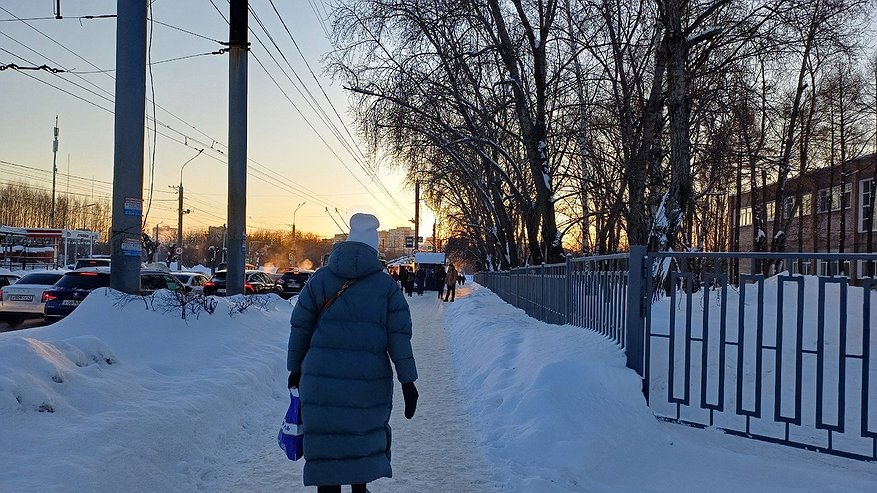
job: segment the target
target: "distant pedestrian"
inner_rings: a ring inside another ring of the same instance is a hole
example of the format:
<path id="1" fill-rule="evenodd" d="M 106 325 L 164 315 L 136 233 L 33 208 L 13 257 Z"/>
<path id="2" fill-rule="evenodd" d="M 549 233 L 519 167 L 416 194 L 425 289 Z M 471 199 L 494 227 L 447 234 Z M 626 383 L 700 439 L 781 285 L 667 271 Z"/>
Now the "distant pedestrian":
<path id="1" fill-rule="evenodd" d="M 456 270 L 453 264 L 450 264 L 447 271 L 445 278 L 446 291 L 444 299 L 445 302 L 449 301 L 448 299 L 450 296 L 450 301 L 453 302 L 455 297 L 455 288 L 457 280 L 458 275 Z"/>
<path id="2" fill-rule="evenodd" d="M 406 267 L 404 266 L 400 266 L 399 268 L 399 272 L 397 278 L 401 288 L 404 290 L 406 284 L 408 279 L 408 272 Z"/>
<path id="3" fill-rule="evenodd" d="M 437 286 L 438 294 L 438 299 L 441 300 L 443 296 L 444 292 L 446 272 L 443 265 L 436 266 L 435 274 L 435 278 Z"/>
<path id="4" fill-rule="evenodd" d="M 426 279 L 426 269 L 423 267 L 419 267 L 415 275 L 415 281 L 416 291 L 419 296 L 422 296 L 424 291 Z"/>
<path id="5" fill-rule="evenodd" d="M 464 283 L 465 277 L 461 270 L 459 273 L 458 271 L 457 282 L 459 285 L 463 285 Z"/>
<path id="6" fill-rule="evenodd" d="M 404 396 L 406 418 L 411 419 L 415 412 L 418 393 L 414 383 L 417 372 L 411 345 L 412 323 L 408 304 L 397 285 L 385 274 L 378 258 L 378 219 L 369 214 L 355 214 L 350 219 L 350 233 L 347 240 L 334 246 L 327 266 L 314 273 L 305 285 L 292 312 L 287 361 L 289 388 L 299 387 L 304 445 L 304 486 L 317 486 L 317 493 L 341 492 L 341 485 L 350 485 L 353 493 L 367 493 L 367 483 L 382 477 L 392 477 L 390 417 L 393 401 L 393 365 Z"/>
<path id="7" fill-rule="evenodd" d="M 410 266 L 405 266 L 406 274 L 406 279 L 403 285 L 406 294 L 410 297 L 412 296 L 414 290 L 415 278 L 415 274 Z"/>

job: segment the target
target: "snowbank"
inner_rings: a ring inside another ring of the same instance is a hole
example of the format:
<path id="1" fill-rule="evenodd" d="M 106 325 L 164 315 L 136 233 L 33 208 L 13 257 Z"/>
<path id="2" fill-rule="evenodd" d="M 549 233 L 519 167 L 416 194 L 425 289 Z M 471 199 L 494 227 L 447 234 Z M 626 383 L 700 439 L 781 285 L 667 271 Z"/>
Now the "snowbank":
<path id="1" fill-rule="evenodd" d="M 549 325 L 531 319 L 521 310 L 504 303 L 486 288 L 473 284 L 470 292 L 444 311 L 459 383 L 476 429 L 502 492 L 558 492 L 797 491 L 877 491 L 877 464 L 838 458 L 658 421 L 645 404 L 638 375 L 625 367 L 623 351 L 597 333 L 570 326 Z"/>
<path id="2" fill-rule="evenodd" d="M 214 314 L 182 321 L 179 313 L 149 310 L 142 301 L 120 304 L 119 293 L 104 288 L 91 294 L 68 318 L 50 326 L 0 334 L 0 442 L 6 451 L 0 471 L 0 491 L 193 491 L 199 489 L 204 474 L 212 469 L 212 464 L 232 452 L 223 447 L 223 439 L 247 426 L 248 417 L 264 402 L 272 403 L 283 385 L 290 304 L 273 295 L 264 311 L 251 307 L 243 313 L 230 314 L 234 300 L 221 299 Z"/>

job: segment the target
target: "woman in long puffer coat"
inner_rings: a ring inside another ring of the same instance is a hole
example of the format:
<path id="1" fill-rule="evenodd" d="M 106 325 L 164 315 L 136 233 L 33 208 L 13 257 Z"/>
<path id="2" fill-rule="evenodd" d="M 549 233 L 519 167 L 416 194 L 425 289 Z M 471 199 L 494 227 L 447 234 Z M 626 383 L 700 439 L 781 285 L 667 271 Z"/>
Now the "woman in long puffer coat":
<path id="1" fill-rule="evenodd" d="M 340 492 L 340 485 L 351 484 L 354 492 L 367 492 L 366 484 L 381 477 L 392 477 L 390 459 L 391 437 L 389 422 L 394 384 L 392 362 L 405 399 L 405 416 L 410 419 L 414 414 L 417 398 L 416 381 L 417 373 L 411 345 L 412 325 L 408 304 L 399 287 L 384 270 L 377 253 L 377 218 L 367 214 L 355 214 L 350 221 L 351 231 L 346 242 L 335 244 L 327 267 L 317 270 L 302 290 L 292 314 L 287 361 L 290 387 L 299 386 L 305 462 L 303 480 L 305 486 L 318 486 L 318 492 Z"/>

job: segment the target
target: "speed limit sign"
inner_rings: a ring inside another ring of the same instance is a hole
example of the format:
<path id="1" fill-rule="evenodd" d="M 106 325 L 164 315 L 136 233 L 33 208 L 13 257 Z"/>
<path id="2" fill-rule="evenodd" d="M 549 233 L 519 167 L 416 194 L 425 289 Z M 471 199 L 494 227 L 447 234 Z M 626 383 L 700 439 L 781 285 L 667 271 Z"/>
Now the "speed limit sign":
<path id="1" fill-rule="evenodd" d="M 181 255 L 183 252 L 183 248 L 181 247 L 177 247 L 175 248 L 175 252 L 177 255 Z"/>

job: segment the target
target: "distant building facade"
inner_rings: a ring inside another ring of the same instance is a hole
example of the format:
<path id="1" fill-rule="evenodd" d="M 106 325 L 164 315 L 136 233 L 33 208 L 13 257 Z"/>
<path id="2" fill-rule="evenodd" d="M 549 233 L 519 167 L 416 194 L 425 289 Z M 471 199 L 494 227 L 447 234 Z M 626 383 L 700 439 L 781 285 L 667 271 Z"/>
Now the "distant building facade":
<path id="1" fill-rule="evenodd" d="M 874 219 L 875 188 L 877 173 L 877 153 L 850 160 L 838 166 L 822 168 L 787 181 L 785 197 L 781 212 L 782 228 L 786 237 L 785 252 L 842 253 L 877 253 L 877 223 Z M 754 202 L 750 193 L 743 193 L 739 198 L 732 195 L 730 199 L 730 251 L 756 251 L 756 238 L 764 235 L 765 249 L 769 249 L 771 238 L 777 230 L 774 223 L 776 205 L 773 200 L 777 185 L 773 183 L 759 189 Z M 863 266 L 851 264 L 843 270 L 853 275 L 864 272 Z M 756 221 L 758 214 L 764 219 L 760 231 Z"/>
<path id="2" fill-rule="evenodd" d="M 388 230 L 378 231 L 379 248 L 379 252 L 389 258 L 395 257 L 407 253 L 406 244 L 406 237 L 413 237 L 414 233 L 413 227 L 399 227 Z M 343 233 L 334 235 L 332 242 L 335 243 L 346 241 L 348 235 Z"/>

